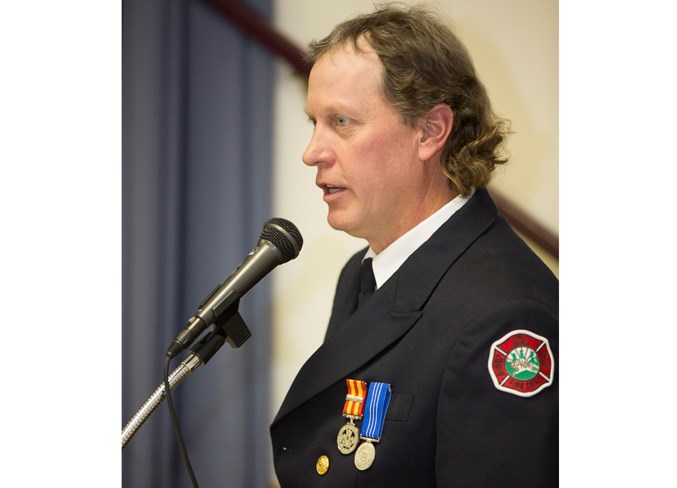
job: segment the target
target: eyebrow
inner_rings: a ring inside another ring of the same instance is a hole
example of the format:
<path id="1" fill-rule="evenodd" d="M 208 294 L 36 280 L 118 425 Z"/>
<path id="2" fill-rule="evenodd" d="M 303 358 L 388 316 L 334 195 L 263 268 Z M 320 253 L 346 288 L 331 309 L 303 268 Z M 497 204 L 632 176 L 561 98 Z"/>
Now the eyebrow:
<path id="1" fill-rule="evenodd" d="M 356 108 L 352 108 L 348 105 L 344 103 L 339 103 L 333 104 L 324 108 L 331 114 L 345 114 L 346 116 L 353 117 L 355 112 Z M 304 108 L 304 113 L 309 117 L 313 117 L 315 116 L 306 105 Z"/>

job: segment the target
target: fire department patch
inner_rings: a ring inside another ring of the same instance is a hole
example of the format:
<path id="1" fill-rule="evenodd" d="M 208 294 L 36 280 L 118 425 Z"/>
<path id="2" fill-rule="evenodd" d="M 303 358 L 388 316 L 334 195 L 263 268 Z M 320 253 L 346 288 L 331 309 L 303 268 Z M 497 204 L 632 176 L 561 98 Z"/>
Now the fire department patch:
<path id="1" fill-rule="evenodd" d="M 492 344 L 489 356 L 488 365 L 489 372 L 496 388 L 505 392 L 524 397 L 531 397 L 552 384 L 555 367 L 554 359 L 547 339 L 527 330 L 514 330 Z"/>

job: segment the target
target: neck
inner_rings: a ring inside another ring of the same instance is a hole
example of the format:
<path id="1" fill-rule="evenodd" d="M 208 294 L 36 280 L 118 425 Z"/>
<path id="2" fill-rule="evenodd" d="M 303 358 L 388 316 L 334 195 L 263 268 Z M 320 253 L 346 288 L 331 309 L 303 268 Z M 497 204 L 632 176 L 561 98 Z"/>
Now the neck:
<path id="1" fill-rule="evenodd" d="M 417 211 L 413 213 L 411 218 L 399 220 L 387 235 L 367 239 L 370 248 L 377 254 L 381 253 L 385 249 L 391 244 L 442 208 L 448 203 L 458 196 L 459 193 L 449 188 L 446 177 L 443 186 L 434 187 L 430 186 Z"/>

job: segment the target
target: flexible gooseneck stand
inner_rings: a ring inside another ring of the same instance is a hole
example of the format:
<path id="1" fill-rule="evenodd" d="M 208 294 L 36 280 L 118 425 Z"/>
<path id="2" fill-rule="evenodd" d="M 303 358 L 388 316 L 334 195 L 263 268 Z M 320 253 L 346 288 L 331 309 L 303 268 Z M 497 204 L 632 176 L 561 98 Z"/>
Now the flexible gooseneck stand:
<path id="1" fill-rule="evenodd" d="M 251 337 L 251 333 L 237 310 L 239 305 L 239 299 L 230 308 L 217 323 L 212 331 L 207 334 L 195 347 L 191 349 L 191 354 L 167 377 L 171 392 L 189 375 L 201 366 L 207 363 L 226 341 L 234 348 L 239 348 L 245 341 Z M 123 449 L 135 434 L 166 397 L 164 381 L 153 393 L 139 409 L 122 430 L 122 445 Z"/>
<path id="2" fill-rule="evenodd" d="M 167 350 L 163 382 L 148 399 L 127 424 L 122 432 L 122 449 L 126 445 L 139 428 L 156 409 L 159 404 L 191 373 L 200 366 L 206 363 L 226 341 L 234 348 L 238 348 L 252 335 L 238 312 L 240 298 L 270 271 L 276 266 L 297 257 L 303 245 L 303 238 L 294 224 L 283 218 L 272 218 L 265 223 L 257 245 L 224 283 L 217 286 L 198 308 L 198 312 L 189 320 L 189 324 L 178 335 Z M 185 349 L 213 323 L 215 329 L 204 337 L 191 353 L 172 374 L 167 374 L 169 361 Z M 177 437 L 181 438 L 176 421 Z"/>

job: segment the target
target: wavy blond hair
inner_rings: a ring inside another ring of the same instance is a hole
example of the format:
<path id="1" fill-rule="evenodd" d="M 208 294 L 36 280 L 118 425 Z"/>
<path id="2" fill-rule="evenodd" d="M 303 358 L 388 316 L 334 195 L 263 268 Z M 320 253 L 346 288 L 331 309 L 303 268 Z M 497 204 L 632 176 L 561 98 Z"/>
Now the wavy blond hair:
<path id="1" fill-rule="evenodd" d="M 508 162 L 501 154 L 505 138 L 510 131 L 508 121 L 499 117 L 493 112 L 485 87 L 479 79 L 467 49 L 451 30 L 437 20 L 423 6 L 399 7 L 390 4 L 376 8 L 375 12 L 358 16 L 336 26 L 327 37 L 310 43 L 307 59 L 313 62 L 333 48 L 350 41 L 358 52 L 363 51 L 357 44 L 362 37 L 378 55 L 383 65 L 382 89 L 384 96 L 400 113 L 404 124 L 412 126 L 434 106 L 441 102 L 449 105 L 454 114 L 453 127 L 442 153 L 442 167 L 453 188 L 466 196 L 474 188 L 481 188 L 487 185 L 496 166 Z"/>

